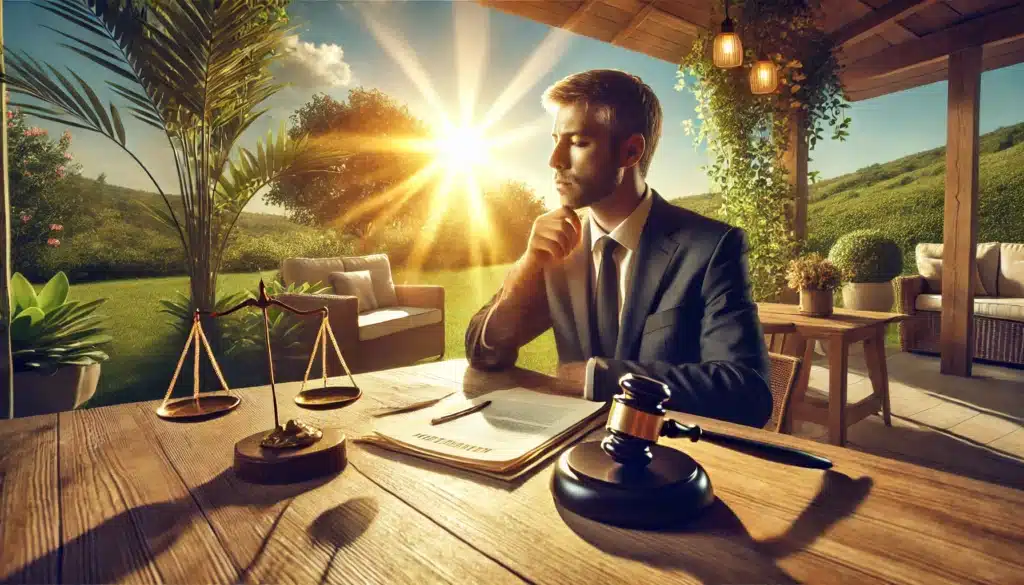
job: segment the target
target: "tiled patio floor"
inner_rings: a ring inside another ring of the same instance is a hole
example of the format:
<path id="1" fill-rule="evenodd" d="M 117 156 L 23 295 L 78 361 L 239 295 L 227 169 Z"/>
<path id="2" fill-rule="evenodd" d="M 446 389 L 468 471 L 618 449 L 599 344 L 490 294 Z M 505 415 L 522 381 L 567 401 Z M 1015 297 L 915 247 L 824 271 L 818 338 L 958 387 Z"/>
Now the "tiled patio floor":
<path id="1" fill-rule="evenodd" d="M 895 351 L 888 355 L 892 425 L 885 428 L 880 416 L 871 416 L 848 428 L 848 447 L 890 458 L 899 459 L 961 475 L 1017 488 L 1024 489 L 1024 370 L 975 363 L 971 379 L 939 374 L 939 358 Z M 871 388 L 861 356 L 851 352 L 848 383 L 849 401 L 856 401 L 870 394 Z M 827 358 L 818 356 L 812 368 L 809 392 L 826 398 L 828 383 Z M 825 427 L 805 422 L 797 422 L 794 434 L 823 441 L 828 437 Z"/>

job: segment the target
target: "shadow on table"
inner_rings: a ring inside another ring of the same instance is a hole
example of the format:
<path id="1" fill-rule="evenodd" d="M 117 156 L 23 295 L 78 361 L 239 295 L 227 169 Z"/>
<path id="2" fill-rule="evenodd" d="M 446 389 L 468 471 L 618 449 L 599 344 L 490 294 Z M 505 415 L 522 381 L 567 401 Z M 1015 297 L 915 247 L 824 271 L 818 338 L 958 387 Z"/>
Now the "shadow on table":
<path id="1" fill-rule="evenodd" d="M 711 583 L 723 582 L 794 583 L 799 582 L 777 565 L 776 561 L 808 548 L 837 521 L 854 513 L 871 489 L 873 482 L 868 476 L 854 480 L 843 474 L 831 470 L 825 472 L 819 491 L 783 535 L 763 541 L 754 541 L 741 520 L 719 497 L 703 515 L 688 525 L 679 529 L 656 531 L 630 530 L 605 525 L 580 516 L 556 504 L 558 512 L 569 527 L 581 538 L 605 553 L 633 560 L 656 567 L 685 570 L 702 582 Z"/>
<path id="2" fill-rule="evenodd" d="M 367 530 L 378 514 L 378 503 L 374 498 L 360 497 L 348 500 L 321 513 L 306 530 L 314 542 L 332 548 L 331 554 L 320 580 L 321 584 L 328 582 L 328 578 L 334 561 L 339 551 L 353 542 Z"/>
<path id="3" fill-rule="evenodd" d="M 127 509 L 67 542 L 64 546 L 32 561 L 15 573 L 5 577 L 5 582 L 38 582 L 32 576 L 53 574 L 52 567 L 56 567 L 57 583 L 65 580 L 62 576 L 64 566 L 76 566 L 76 582 L 117 583 L 141 569 L 140 564 L 157 559 L 180 538 L 186 529 L 195 522 L 208 525 L 207 514 L 216 509 L 230 506 L 263 508 L 290 499 L 327 483 L 337 475 L 290 485 L 251 485 L 236 478 L 232 469 L 228 468 L 181 498 Z M 333 526 L 336 514 L 347 515 L 347 510 L 326 512 L 320 526 Z M 125 538 L 125 534 L 144 532 L 145 543 Z M 102 561 L 96 554 L 103 549 Z M 197 501 L 204 507 L 201 511 L 197 506 Z"/>

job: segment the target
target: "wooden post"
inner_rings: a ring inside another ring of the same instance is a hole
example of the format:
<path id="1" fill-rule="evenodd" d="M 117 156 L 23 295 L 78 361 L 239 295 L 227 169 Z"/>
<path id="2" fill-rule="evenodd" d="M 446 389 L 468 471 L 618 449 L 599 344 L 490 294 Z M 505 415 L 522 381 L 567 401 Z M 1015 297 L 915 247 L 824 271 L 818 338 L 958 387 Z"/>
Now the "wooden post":
<path id="1" fill-rule="evenodd" d="M 790 226 L 801 249 L 806 242 L 807 230 L 808 181 L 808 141 L 804 127 L 805 115 L 801 112 L 792 114 L 789 121 L 790 127 L 787 148 L 783 155 L 783 161 L 794 198 L 789 213 Z M 795 305 L 798 301 L 798 292 L 784 286 L 781 302 Z"/>
<path id="2" fill-rule="evenodd" d="M 973 308 L 975 290 L 973 277 L 976 267 L 979 149 L 979 105 L 982 58 L 982 47 L 974 46 L 949 55 L 947 142 L 945 190 L 940 351 L 941 355 L 940 370 L 943 374 L 970 376 L 974 351 Z"/>
<path id="3" fill-rule="evenodd" d="M 0 132 L 0 191 L 2 191 L 2 205 L 0 205 L 0 331 L 0 386 L 0 418 L 13 418 L 13 373 L 10 342 L 11 303 L 10 298 L 10 202 L 8 186 L 7 158 L 8 154 L 7 133 L 7 123 L 6 84 L 0 79 Z M 0 1 L 0 46 L 3 46 L 3 7 Z M 6 75 L 2 51 L 0 51 L 0 72 Z"/>
<path id="4" fill-rule="evenodd" d="M 801 111 L 792 115 L 789 122 L 790 126 L 788 146 L 784 156 L 784 162 L 787 172 L 789 181 L 794 194 L 794 200 L 791 221 L 796 240 L 804 245 L 807 234 L 808 176 L 808 142 L 804 125 L 806 117 Z"/>

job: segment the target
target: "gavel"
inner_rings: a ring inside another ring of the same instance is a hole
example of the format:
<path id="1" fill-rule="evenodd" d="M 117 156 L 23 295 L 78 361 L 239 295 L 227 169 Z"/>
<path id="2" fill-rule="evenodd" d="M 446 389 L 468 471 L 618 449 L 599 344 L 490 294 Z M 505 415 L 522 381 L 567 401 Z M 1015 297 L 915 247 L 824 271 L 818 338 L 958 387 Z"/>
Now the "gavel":
<path id="1" fill-rule="evenodd" d="M 653 458 L 650 448 L 660 437 L 675 438 L 687 437 L 694 442 L 701 440 L 746 451 L 752 454 L 786 464 L 817 469 L 830 469 L 833 463 L 825 458 L 800 450 L 756 440 L 705 430 L 697 425 L 687 425 L 666 417 L 665 404 L 671 395 L 668 385 L 649 377 L 627 373 L 619 381 L 622 392 L 613 398 L 606 429 L 610 434 L 601 441 L 603 451 L 617 462 L 627 466 L 647 466 Z"/>
<path id="2" fill-rule="evenodd" d="M 596 521 L 628 528 L 658 529 L 682 524 L 698 516 L 716 500 L 708 473 L 699 463 L 681 450 L 657 443 L 660 437 L 676 438 L 688 437 L 693 441 L 704 440 L 791 465 L 827 470 L 833 465 L 829 460 L 800 450 L 751 439 L 705 430 L 696 425 L 688 425 L 666 418 L 665 405 L 672 395 L 667 384 L 646 376 L 627 374 L 619 379 L 621 392 L 613 397 L 606 428 L 608 435 L 601 440 L 581 443 L 563 453 L 554 469 L 551 487 L 556 500 L 564 509 Z"/>

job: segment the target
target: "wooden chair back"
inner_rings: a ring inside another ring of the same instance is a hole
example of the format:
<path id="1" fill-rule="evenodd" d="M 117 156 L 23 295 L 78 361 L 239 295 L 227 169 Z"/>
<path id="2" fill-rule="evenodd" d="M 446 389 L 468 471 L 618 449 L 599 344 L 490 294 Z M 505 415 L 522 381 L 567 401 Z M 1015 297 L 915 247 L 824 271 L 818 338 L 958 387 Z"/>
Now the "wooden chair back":
<path id="1" fill-rule="evenodd" d="M 769 352 L 770 364 L 770 388 L 773 400 L 773 408 L 771 417 L 763 429 L 775 432 L 781 432 L 784 428 L 783 424 L 788 414 L 792 392 L 798 378 L 802 360 L 796 357 Z"/>

